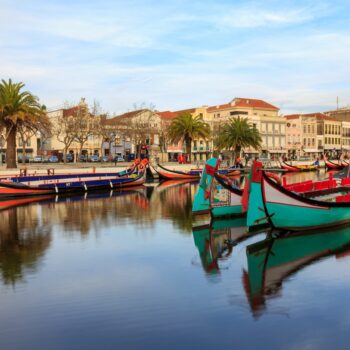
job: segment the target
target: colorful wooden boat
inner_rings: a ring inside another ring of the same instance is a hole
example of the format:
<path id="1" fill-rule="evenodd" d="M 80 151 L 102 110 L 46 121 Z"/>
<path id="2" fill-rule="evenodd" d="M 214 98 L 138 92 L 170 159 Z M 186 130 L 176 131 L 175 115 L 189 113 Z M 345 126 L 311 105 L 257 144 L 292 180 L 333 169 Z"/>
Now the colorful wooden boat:
<path id="1" fill-rule="evenodd" d="M 210 213 L 210 201 L 209 203 L 211 185 L 212 179 L 213 181 L 214 174 L 217 170 L 219 163 L 217 158 L 210 158 L 206 163 L 202 173 L 196 195 L 195 195 L 192 206 L 192 214 L 196 215 L 201 214 L 205 214 Z"/>
<path id="2" fill-rule="evenodd" d="M 211 216 L 215 218 L 228 216 L 243 215 L 246 213 L 247 208 L 242 205 L 242 201 L 243 191 L 240 187 L 240 183 L 233 182 L 230 178 L 226 177 L 226 176 L 215 173 L 211 184 L 209 204 Z"/>
<path id="3" fill-rule="evenodd" d="M 240 202 L 241 200 L 243 191 L 238 188 L 230 192 L 226 187 L 233 187 L 228 182 L 227 177 L 221 178 L 217 171 L 219 164 L 219 160 L 216 158 L 211 158 L 206 163 L 202 173 L 200 182 L 193 202 L 192 209 L 192 214 L 200 214 L 209 213 L 214 217 L 227 216 L 235 214 L 242 214 L 242 206 Z M 219 182 L 215 177 L 216 173 L 219 177 Z"/>
<path id="4" fill-rule="evenodd" d="M 331 170 L 340 170 L 344 168 L 344 167 L 348 165 L 345 162 L 341 161 L 340 161 L 337 163 L 334 162 L 329 160 L 327 157 L 324 157 L 324 161 L 326 169 Z"/>
<path id="5" fill-rule="evenodd" d="M 252 185 L 254 184 L 250 193 L 247 222 L 248 226 L 261 218 L 261 212 L 265 212 L 265 217 L 271 226 L 278 229 L 297 231 L 337 225 L 345 223 L 350 221 L 350 201 L 347 194 L 343 195 L 341 187 L 332 191 L 335 202 L 330 199 L 324 200 L 316 198 L 309 198 L 288 190 L 267 176 L 262 167 L 262 163 L 255 161 L 252 168 Z"/>
<path id="6" fill-rule="evenodd" d="M 12 175 L 8 176 L 1 176 L 0 179 L 1 182 L 5 182 L 26 183 L 34 181 L 54 181 L 74 178 L 78 179 L 82 177 L 87 178 L 104 177 L 108 177 L 113 176 L 120 177 L 137 173 L 140 167 L 145 167 L 144 168 L 148 166 L 148 160 L 141 160 L 136 159 L 130 167 L 124 170 L 117 172 L 93 172 L 89 173 L 85 172 L 71 173 L 65 173 L 43 174 L 35 174 L 23 176 L 16 176 Z"/>
<path id="7" fill-rule="evenodd" d="M 138 175 L 134 174 L 123 176 L 100 176 L 96 174 L 94 177 L 88 176 L 84 176 L 60 179 L 56 180 L 39 180 L 27 181 L 26 183 L 14 182 L 0 182 L 0 198 L 17 197 L 54 194 L 70 192 L 84 192 L 105 189 L 116 189 L 143 185 L 145 181 L 145 172 L 143 169 Z"/>
<path id="8" fill-rule="evenodd" d="M 350 228 L 347 227 L 336 230 L 322 230 L 316 233 L 312 232 L 307 233 L 299 232 L 292 235 L 281 236 L 276 238 L 269 238 L 247 246 L 246 250 L 248 271 L 244 271 L 243 276 L 243 285 L 247 295 L 253 313 L 256 317 L 266 308 L 265 301 L 266 295 L 270 299 L 281 295 L 282 282 L 289 276 L 324 257 L 334 255 L 341 257 L 349 252 L 350 246 Z"/>
<path id="9" fill-rule="evenodd" d="M 168 169 L 157 163 L 157 167 L 153 167 L 154 171 L 158 174 L 159 178 L 159 179 L 168 180 L 183 180 L 188 179 L 199 180 L 203 171 L 203 169 L 190 169 L 192 170 L 186 172 Z M 226 169 L 216 169 L 217 172 L 224 175 L 229 176 L 235 176 L 240 175 L 241 171 L 234 168 L 228 168 Z"/>
<path id="10" fill-rule="evenodd" d="M 318 168 L 318 166 L 313 164 L 311 165 L 293 165 L 283 161 L 280 162 L 280 166 L 283 170 L 291 172 L 301 172 L 312 171 L 316 171 Z"/>

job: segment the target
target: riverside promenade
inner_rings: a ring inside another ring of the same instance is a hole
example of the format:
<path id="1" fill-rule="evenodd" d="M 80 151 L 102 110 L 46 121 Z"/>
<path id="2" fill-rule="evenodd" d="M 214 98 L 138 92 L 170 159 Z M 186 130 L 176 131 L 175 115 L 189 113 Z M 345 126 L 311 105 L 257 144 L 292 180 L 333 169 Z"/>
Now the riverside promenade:
<path id="1" fill-rule="evenodd" d="M 0 165 L 0 176 L 18 176 L 25 172 L 29 175 L 49 174 L 47 172 L 54 172 L 55 174 L 64 173 L 75 173 L 84 172 L 88 173 L 117 172 L 127 168 L 133 163 L 129 162 L 119 162 L 116 164 L 108 162 L 109 163 L 100 163 L 98 162 L 94 163 L 89 162 L 85 163 L 32 163 L 18 164 L 16 169 L 7 169 L 5 164 Z M 205 165 L 203 161 L 201 162 L 193 162 L 189 164 L 179 164 L 175 162 L 168 162 L 162 163 L 163 166 L 172 170 L 185 171 L 189 171 L 190 169 L 201 168 Z M 274 168 L 279 168 L 279 165 L 277 161 L 271 161 L 266 164 L 267 167 Z M 310 164 L 310 161 L 292 161 L 292 165 L 303 165 Z M 324 167 L 324 162 L 320 160 L 320 168 Z M 226 167 L 226 162 L 222 162 L 222 167 Z"/>

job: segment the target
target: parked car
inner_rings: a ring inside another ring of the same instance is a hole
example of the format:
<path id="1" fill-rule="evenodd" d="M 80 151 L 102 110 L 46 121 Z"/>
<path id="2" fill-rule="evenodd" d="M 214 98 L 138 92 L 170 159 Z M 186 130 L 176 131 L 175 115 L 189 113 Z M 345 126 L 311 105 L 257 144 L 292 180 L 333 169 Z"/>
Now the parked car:
<path id="1" fill-rule="evenodd" d="M 89 160 L 91 162 L 99 162 L 100 160 L 99 156 L 97 155 L 92 155 Z"/>
<path id="2" fill-rule="evenodd" d="M 38 155 L 34 157 L 33 160 L 34 163 L 39 163 L 43 162 L 43 157 L 40 155 Z"/>
<path id="3" fill-rule="evenodd" d="M 87 160 L 87 156 L 82 154 L 82 155 L 79 156 L 79 161 L 82 162 L 86 162 Z"/>
<path id="4" fill-rule="evenodd" d="M 108 156 L 104 156 L 101 158 L 101 162 L 106 162 L 110 161 L 109 157 Z"/>
<path id="5" fill-rule="evenodd" d="M 26 155 L 23 159 L 23 156 L 18 156 L 17 162 L 20 163 L 29 163 L 29 159 Z"/>
<path id="6" fill-rule="evenodd" d="M 74 160 L 74 156 L 70 153 L 66 155 L 66 161 L 69 162 L 73 162 Z"/>
<path id="7" fill-rule="evenodd" d="M 48 160 L 49 163 L 57 163 L 59 161 L 57 156 L 52 155 L 52 156 L 49 157 Z"/>

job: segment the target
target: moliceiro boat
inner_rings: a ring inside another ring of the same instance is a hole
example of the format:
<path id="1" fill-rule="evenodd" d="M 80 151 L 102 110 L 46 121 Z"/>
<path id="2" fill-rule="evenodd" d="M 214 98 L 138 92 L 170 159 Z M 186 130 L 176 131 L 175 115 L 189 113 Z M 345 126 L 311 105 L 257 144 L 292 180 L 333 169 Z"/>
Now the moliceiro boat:
<path id="1" fill-rule="evenodd" d="M 182 171 L 174 170 L 169 169 L 157 163 L 157 167 L 153 167 L 154 171 L 158 174 L 160 179 L 167 180 L 183 180 L 188 179 L 199 180 L 201 176 L 203 169 L 190 169 L 192 170 L 186 172 Z M 217 167 L 216 171 L 221 174 L 228 176 L 235 176 L 240 174 L 241 172 L 235 168 L 219 169 Z"/>
<path id="2" fill-rule="evenodd" d="M 241 204 L 243 192 L 239 187 L 239 176 L 238 179 L 238 183 L 234 183 L 234 181 L 223 175 L 220 175 L 217 170 L 220 162 L 217 158 L 212 158 L 207 161 L 203 171 L 197 192 L 195 196 L 192 208 L 192 213 L 197 214 L 210 213 L 213 218 L 235 215 L 241 215 L 246 213 Z"/>
<path id="3" fill-rule="evenodd" d="M 21 176 L 17 176 L 13 175 L 0 177 L 0 182 L 9 182 L 22 183 L 26 184 L 32 181 L 54 181 L 74 178 L 78 179 L 82 177 L 86 178 L 103 177 L 108 177 L 113 176 L 120 177 L 133 174 L 138 172 L 140 167 L 147 166 L 149 161 L 136 159 L 129 168 L 118 172 L 98 172 L 94 171 L 89 173 L 88 172 L 68 173 L 54 173 L 53 169 L 48 169 L 48 174 L 37 174 L 35 173 Z"/>
<path id="4" fill-rule="evenodd" d="M 310 195 L 306 196 L 289 190 L 276 182 L 272 179 L 263 171 L 261 162 L 255 161 L 252 167 L 252 188 L 250 193 L 248 213 L 248 226 L 255 222 L 261 216 L 261 212 L 265 212 L 265 217 L 273 228 L 296 231 L 302 230 L 306 230 L 337 225 L 350 222 L 350 199 L 348 194 L 343 193 L 348 192 L 348 188 L 341 187 L 331 189 L 331 196 L 322 196 L 318 197 Z"/>
<path id="5" fill-rule="evenodd" d="M 0 198 L 17 197 L 40 195 L 56 194 L 72 192 L 85 192 L 103 189 L 118 189 L 142 185 L 145 181 L 146 167 L 149 161 L 145 160 L 142 160 L 137 166 L 138 172 L 122 176 L 114 174 L 94 174 L 94 177 L 89 174 L 85 175 L 81 174 L 79 176 L 73 175 L 70 177 L 58 178 L 40 179 L 32 178 L 27 182 L 0 181 Z"/>
<path id="6" fill-rule="evenodd" d="M 324 160 L 326 168 L 329 170 L 340 170 L 349 165 L 349 164 L 342 160 L 338 160 L 338 163 L 331 161 L 325 156 L 324 155 Z"/>
<path id="7" fill-rule="evenodd" d="M 316 171 L 318 168 L 318 166 L 314 164 L 308 165 L 293 165 L 283 161 L 280 161 L 280 166 L 283 170 L 291 172 L 299 172 L 312 171 Z"/>

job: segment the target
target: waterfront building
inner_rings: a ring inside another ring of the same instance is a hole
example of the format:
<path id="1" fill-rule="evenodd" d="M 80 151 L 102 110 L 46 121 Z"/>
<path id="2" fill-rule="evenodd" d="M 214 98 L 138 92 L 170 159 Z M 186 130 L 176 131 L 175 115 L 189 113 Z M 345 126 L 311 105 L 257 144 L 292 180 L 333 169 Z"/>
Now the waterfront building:
<path id="1" fill-rule="evenodd" d="M 320 156 L 324 153 L 333 153 L 338 154 L 341 150 L 342 145 L 341 138 L 341 122 L 323 113 L 310 113 L 308 114 L 300 114 L 286 115 L 285 117 L 287 124 L 286 132 L 287 142 L 287 150 L 289 157 L 294 158 L 294 157 L 299 158 L 303 156 L 315 157 Z"/>
<path id="2" fill-rule="evenodd" d="M 134 158 L 135 155 L 139 155 L 142 157 L 152 157 L 159 154 L 160 150 L 161 118 L 156 111 L 149 109 L 140 109 L 116 116 L 112 118 L 104 119 L 102 123 L 108 131 L 109 129 L 111 135 L 110 142 L 104 142 L 104 154 L 120 155 L 125 158 Z"/>
<path id="3" fill-rule="evenodd" d="M 16 138 L 16 148 L 17 160 L 21 161 L 24 154 L 28 161 L 37 155 L 40 149 L 40 136 L 39 132 L 35 133 L 29 131 L 22 134 L 18 131 Z M 5 133 L 5 129 L 0 132 L 0 165 L 5 162 L 5 158 L 7 146 Z"/>
<path id="4" fill-rule="evenodd" d="M 349 107 L 345 107 L 334 110 L 328 111 L 323 113 L 325 114 L 336 119 L 337 120 L 341 121 L 350 122 L 350 107 L 348 106 Z"/>
<path id="5" fill-rule="evenodd" d="M 249 98 L 234 98 L 233 100 L 226 104 L 208 107 L 206 116 L 213 126 L 214 135 L 221 128 L 219 127 L 230 119 L 228 118 L 241 117 L 246 117 L 251 124 L 253 128 L 258 129 L 262 138 L 262 149 L 258 150 L 250 148 L 244 150 L 244 152 L 252 155 L 262 152 L 265 157 L 277 157 L 286 152 L 285 145 L 286 147 L 286 122 L 284 118 L 278 115 L 280 109 L 267 102 L 262 100 Z"/>
<path id="6" fill-rule="evenodd" d="M 66 108 L 61 108 L 48 111 L 47 114 L 52 124 L 52 131 L 51 135 L 41 135 L 40 144 L 40 151 L 39 153 L 45 156 L 56 155 L 61 159 L 63 157 L 65 146 L 68 142 L 70 137 L 72 140 L 67 149 L 67 153 L 74 155 L 74 159 L 79 158 L 79 153 L 87 157 L 95 154 L 100 155 L 102 146 L 101 139 L 98 133 L 100 122 L 100 117 L 92 115 L 89 111 L 89 108 L 84 98 L 82 98 L 77 106 Z"/>

